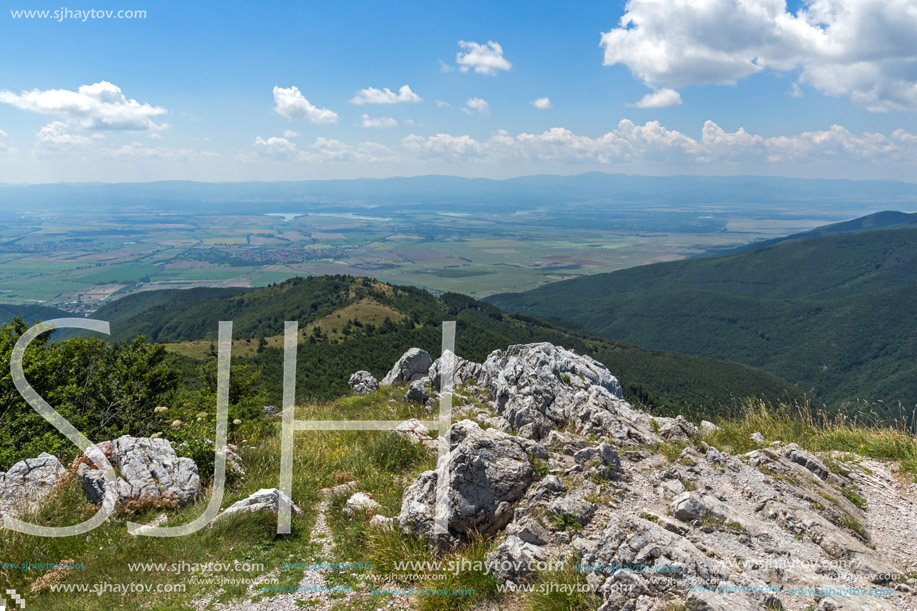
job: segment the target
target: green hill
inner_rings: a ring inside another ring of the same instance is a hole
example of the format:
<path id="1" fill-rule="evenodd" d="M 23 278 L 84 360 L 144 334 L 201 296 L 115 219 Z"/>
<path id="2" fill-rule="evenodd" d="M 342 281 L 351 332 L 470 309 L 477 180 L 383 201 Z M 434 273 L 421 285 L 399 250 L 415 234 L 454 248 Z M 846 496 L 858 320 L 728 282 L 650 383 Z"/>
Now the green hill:
<path id="1" fill-rule="evenodd" d="M 48 320 L 56 318 L 62 318 L 73 317 L 74 315 L 62 310 L 51 307 L 36 305 L 0 305 L 0 325 L 5 324 L 17 317 L 22 319 L 30 323 Z"/>
<path id="2" fill-rule="evenodd" d="M 595 356 L 619 376 L 630 400 L 662 411 L 710 415 L 734 408 L 740 398 L 755 396 L 787 401 L 805 401 L 803 392 L 766 371 L 732 363 L 660 351 L 653 351 L 606 339 L 566 321 L 556 323 L 521 314 L 507 314 L 493 306 L 462 295 L 448 294 L 438 297 L 414 287 L 395 287 L 368 279 L 337 276 L 297 278 L 253 291 L 198 289 L 131 295 L 97 312 L 93 317 L 111 322 L 112 338 L 123 341 L 144 333 L 186 358 L 186 366 L 196 368 L 200 359 L 212 359 L 218 320 L 234 321 L 234 362 L 247 364 L 260 371 L 270 400 L 280 402 L 283 357 L 280 340 L 285 320 L 298 320 L 300 327 L 297 390 L 299 400 L 328 399 L 347 392 L 346 379 L 357 369 L 367 369 L 379 378 L 408 347 L 419 346 L 436 355 L 440 349 L 441 321 L 457 320 L 456 350 L 461 356 L 482 362 L 491 351 L 516 343 L 547 341 Z"/>
<path id="3" fill-rule="evenodd" d="M 809 231 L 794 234 L 783 237 L 747 245 L 735 250 L 744 250 L 791 241 L 808 239 L 816 237 L 857 233 L 882 229 L 905 228 L 917 228 L 917 213 L 905 213 L 897 211 L 882 211 L 851 220 L 818 227 Z"/>
<path id="4" fill-rule="evenodd" d="M 719 256 L 662 263 L 551 284 L 526 293 L 495 295 L 486 300 L 507 310 L 572 319 L 609 338 L 654 348 L 734 361 L 764 368 L 810 392 L 827 403 L 840 405 L 859 398 L 895 406 L 876 409 L 897 416 L 899 400 L 905 408 L 917 405 L 917 307 L 917 229 L 893 229 L 815 236 Z"/>

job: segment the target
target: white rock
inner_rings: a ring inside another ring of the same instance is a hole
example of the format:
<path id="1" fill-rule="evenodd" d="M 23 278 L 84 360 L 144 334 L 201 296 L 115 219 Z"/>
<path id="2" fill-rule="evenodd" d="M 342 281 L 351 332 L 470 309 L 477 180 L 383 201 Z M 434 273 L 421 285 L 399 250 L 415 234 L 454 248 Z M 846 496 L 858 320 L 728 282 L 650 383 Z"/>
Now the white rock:
<path id="1" fill-rule="evenodd" d="M 357 492 L 350 497 L 346 502 L 342 512 L 351 517 L 360 513 L 376 512 L 383 508 L 370 494 L 363 492 Z"/>
<path id="2" fill-rule="evenodd" d="M 427 351 L 417 348 L 411 348 L 400 358 L 380 383 L 381 386 L 389 386 L 396 383 L 408 383 L 420 379 L 426 375 L 432 364 L 432 359 Z"/>
<path id="3" fill-rule="evenodd" d="M 62 479 L 66 470 L 56 457 L 47 453 L 42 453 L 37 458 L 29 459 L 15 463 L 7 473 L 0 473 L 0 516 L 5 515 L 12 517 L 38 508 L 41 502 Z"/>

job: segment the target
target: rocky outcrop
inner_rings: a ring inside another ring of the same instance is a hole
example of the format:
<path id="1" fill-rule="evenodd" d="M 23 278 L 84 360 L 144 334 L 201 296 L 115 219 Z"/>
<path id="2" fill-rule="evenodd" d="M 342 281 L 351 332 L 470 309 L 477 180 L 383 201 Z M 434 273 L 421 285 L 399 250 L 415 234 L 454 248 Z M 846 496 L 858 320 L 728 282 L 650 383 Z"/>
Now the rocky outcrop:
<path id="1" fill-rule="evenodd" d="M 350 376 L 348 383 L 351 389 L 358 395 L 365 395 L 376 391 L 379 387 L 379 382 L 372 374 L 364 370 L 356 372 Z"/>
<path id="2" fill-rule="evenodd" d="M 450 430 L 451 450 L 445 458 L 445 468 L 448 475 L 448 501 L 445 513 L 449 534 L 442 538 L 448 541 L 461 540 L 476 532 L 486 536 L 494 534 L 512 519 L 515 504 L 524 494 L 534 479 L 534 472 L 530 458 L 547 458 L 547 452 L 538 444 L 491 429 L 483 430 L 472 421 L 466 420 L 455 424 Z M 433 531 L 436 496 L 437 471 L 426 471 L 404 493 L 399 523 L 403 530 L 417 533 L 431 541 L 436 541 Z"/>
<path id="3" fill-rule="evenodd" d="M 99 443 L 94 446 L 102 451 L 119 474 L 117 482 L 118 504 L 124 504 L 134 501 L 153 501 L 161 499 L 171 500 L 181 507 L 193 501 L 202 493 L 198 467 L 191 458 L 179 458 L 168 440 L 123 436 L 113 441 Z M 105 491 L 106 481 L 102 472 L 91 462 L 87 452 L 78 462 L 76 473 L 91 501 L 98 504 L 102 502 Z"/>
<path id="4" fill-rule="evenodd" d="M 917 564 L 890 524 L 876 531 L 858 488 L 876 479 L 874 462 L 868 471 L 850 467 L 832 470 L 833 463 L 794 444 L 770 443 L 759 433 L 752 437 L 759 449 L 737 457 L 706 443 L 720 428 L 707 421 L 698 427 L 684 418 L 652 417 L 626 403 L 614 375 L 594 360 L 548 344 L 534 344 L 493 352 L 480 368 L 455 356 L 457 385 L 467 385 L 456 397 L 455 412 L 478 422 L 460 421 L 450 429 L 450 451 L 444 461 L 447 477 L 449 533 L 438 544 L 456 544 L 477 531 L 497 541 L 486 559 L 486 568 L 500 580 L 518 583 L 532 579 L 553 561 L 573 562 L 603 602 L 601 609 L 658 610 L 683 607 L 695 610 L 845 608 L 866 604 L 875 609 L 917 608 L 917 596 L 905 582 L 902 566 L 917 572 Z M 432 542 L 438 471 L 427 471 L 405 490 L 398 523 L 402 530 L 417 532 Z M 875 588 L 879 583 L 890 586 L 880 595 L 807 598 L 785 594 L 793 588 Z M 889 492 L 884 511 L 917 519 L 917 483 L 894 495 Z M 434 365 L 428 374 L 435 402 L 438 388 L 434 381 L 442 365 Z M 886 494 L 896 481 L 888 474 L 876 488 Z M 827 570 L 834 563 L 844 563 L 845 570 Z M 883 556 L 883 550 L 894 550 L 894 561 Z M 897 528 L 904 528 L 908 518 L 900 518 Z M 871 536 L 885 531 L 881 543 Z"/>
<path id="5" fill-rule="evenodd" d="M 394 366 L 381 381 L 379 385 L 388 386 L 398 383 L 409 383 L 422 378 L 427 374 L 432 364 L 432 358 L 428 352 L 419 348 L 411 348 L 398 360 Z"/>
<path id="6" fill-rule="evenodd" d="M 56 457 L 47 453 L 42 453 L 37 458 L 29 459 L 15 463 L 6 473 L 0 473 L 0 520 L 4 515 L 12 517 L 38 508 L 43 500 L 64 477 L 66 470 Z"/>
<path id="7" fill-rule="evenodd" d="M 447 364 L 451 366 L 453 386 L 470 385 L 481 386 L 485 380 L 485 371 L 483 365 L 462 358 L 447 350 L 441 357 L 434 361 L 427 374 L 432 388 L 437 391 L 441 389 L 442 374 Z"/>
<path id="8" fill-rule="evenodd" d="M 624 404 L 621 386 L 615 377 L 600 363 L 589 357 L 546 343 L 510 346 L 506 351 L 494 351 L 483 364 L 487 385 L 495 398 L 495 410 L 519 434 L 539 440 L 556 428 L 563 428 L 570 420 L 578 428 L 591 428 L 613 418 L 615 404 Z"/>

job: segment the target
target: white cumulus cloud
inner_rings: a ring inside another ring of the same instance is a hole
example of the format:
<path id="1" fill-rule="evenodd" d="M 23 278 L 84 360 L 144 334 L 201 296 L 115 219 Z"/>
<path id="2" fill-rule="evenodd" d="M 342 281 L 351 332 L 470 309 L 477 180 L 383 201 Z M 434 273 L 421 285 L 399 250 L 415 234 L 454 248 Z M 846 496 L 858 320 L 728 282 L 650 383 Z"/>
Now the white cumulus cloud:
<path id="1" fill-rule="evenodd" d="M 531 104 L 536 108 L 540 110 L 548 110 L 553 107 L 551 102 L 548 97 L 543 97 L 532 101 Z"/>
<path id="2" fill-rule="evenodd" d="M 274 111 L 286 118 L 292 120 L 304 119 L 316 124 L 332 124 L 338 122 L 338 114 L 326 108 L 320 108 L 315 106 L 307 100 L 296 86 L 285 88 L 274 86 L 273 93 L 275 104 Z"/>
<path id="3" fill-rule="evenodd" d="M 466 72 L 472 69 L 477 73 L 489 75 L 495 75 L 500 71 L 508 71 L 513 65 L 504 58 L 502 46 L 497 42 L 489 41 L 485 44 L 466 41 L 457 42 L 463 51 L 457 52 L 456 61 L 461 72 Z"/>
<path id="4" fill-rule="evenodd" d="M 360 90 L 355 97 L 350 100 L 350 103 L 358 105 L 371 104 L 417 103 L 422 101 L 422 98 L 412 91 L 408 85 L 404 85 L 396 93 L 387 88 L 381 90 L 376 88 L 371 87 Z"/>
<path id="5" fill-rule="evenodd" d="M 386 128 L 395 127 L 399 124 L 396 119 L 389 117 L 372 117 L 365 113 L 361 115 L 361 126 L 367 128 Z"/>
<path id="6" fill-rule="evenodd" d="M 678 106 L 682 104 L 681 96 L 677 91 L 668 88 L 664 88 L 647 94 L 633 105 L 638 108 L 661 108 L 674 106 Z"/>
<path id="7" fill-rule="evenodd" d="M 917 110 L 917 45 L 913 34 L 917 31 L 917 7 L 914 0 L 808 0 L 794 13 L 788 11 L 785 0 L 629 0 L 618 26 L 601 35 L 605 65 L 623 64 L 653 89 L 680 87 L 695 84 L 731 84 L 763 70 L 799 71 L 799 80 L 830 96 L 847 96 L 856 104 L 875 112 L 896 109 Z"/>
<path id="8" fill-rule="evenodd" d="M 486 140 L 477 140 L 467 135 L 457 136 L 442 133 L 431 137 L 412 135 L 401 139 L 402 147 L 420 159 L 443 159 L 451 161 L 493 162 L 517 159 L 551 162 L 589 162 L 611 165 L 645 161 L 659 163 L 690 164 L 705 166 L 715 162 L 730 164 L 741 163 L 846 163 L 860 166 L 864 163 L 888 162 L 912 165 L 917 163 L 917 136 L 900 129 L 889 135 L 867 132 L 856 134 L 837 124 L 828 129 L 781 136 L 763 137 L 740 128 L 730 133 L 712 121 L 705 122 L 699 138 L 666 127 L 656 120 L 639 125 L 625 118 L 614 129 L 597 137 L 578 135 L 566 128 L 556 127 L 541 133 L 523 133 L 513 136 L 504 131 L 495 132 Z"/>
<path id="9" fill-rule="evenodd" d="M 113 130 L 138 131 L 163 129 L 167 125 L 156 123 L 153 119 L 168 113 L 165 108 L 127 98 L 119 87 L 107 81 L 102 81 L 94 84 L 81 86 L 75 91 L 60 89 L 23 91 L 18 94 L 8 90 L 0 91 L 0 102 L 23 110 L 55 116 L 66 121 L 71 122 L 86 130 Z"/>
<path id="10" fill-rule="evenodd" d="M 87 146 L 93 143 L 93 139 L 79 134 L 74 134 L 69 131 L 67 122 L 55 121 L 41 128 L 37 134 L 37 143 L 39 147 L 48 150 L 54 150 L 78 148 Z"/>
<path id="11" fill-rule="evenodd" d="M 254 150 L 255 156 L 281 161 L 301 163 L 350 162 L 364 162 L 368 163 L 398 160 L 397 155 L 390 147 L 374 142 L 363 142 L 354 146 L 336 139 L 318 138 L 306 148 L 301 148 L 286 138 L 276 137 L 263 138 L 257 137 L 254 144 Z"/>
<path id="12" fill-rule="evenodd" d="M 430 156 L 457 159 L 480 156 L 484 149 L 482 145 L 468 135 L 456 136 L 441 133 L 430 137 L 411 135 L 402 139 L 401 144 L 408 150 L 422 157 Z"/>
<path id="13" fill-rule="evenodd" d="M 489 116 L 490 110 L 488 102 L 484 99 L 475 97 L 476 98 L 471 98 L 466 101 L 465 106 L 462 110 L 467 114 L 477 114 L 483 116 Z"/>
<path id="14" fill-rule="evenodd" d="M 283 132 L 283 137 L 288 139 L 295 138 L 300 136 L 300 133 L 293 130 L 288 129 Z"/>

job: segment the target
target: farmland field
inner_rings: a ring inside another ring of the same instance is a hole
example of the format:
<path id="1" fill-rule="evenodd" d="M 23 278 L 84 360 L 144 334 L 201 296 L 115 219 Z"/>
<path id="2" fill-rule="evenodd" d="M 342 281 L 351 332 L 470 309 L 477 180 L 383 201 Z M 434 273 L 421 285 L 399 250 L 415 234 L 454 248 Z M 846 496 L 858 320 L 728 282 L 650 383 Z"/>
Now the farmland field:
<path id="1" fill-rule="evenodd" d="M 701 255 L 780 236 L 881 209 L 889 205 L 858 196 L 845 204 L 829 193 L 823 201 L 755 201 L 732 188 L 710 201 L 673 195 L 625 200 L 579 198 L 576 193 L 536 194 L 506 206 L 479 202 L 470 196 L 454 195 L 456 203 L 444 204 L 438 189 L 377 204 L 370 195 L 323 197 L 324 201 L 306 201 L 294 196 L 259 199 L 272 186 L 248 186 L 254 193 L 239 201 L 196 201 L 193 194 L 154 203 L 114 204 L 123 198 L 147 201 L 143 195 L 152 184 L 123 197 L 107 196 L 91 207 L 44 201 L 21 208 L 7 190 L 0 193 L 0 305 L 43 303 L 86 315 L 104 303 L 131 293 L 165 288 L 218 287 L 258 287 L 305 275 L 340 274 L 374 277 L 386 282 L 415 285 L 437 292 L 456 291 L 480 298 L 496 293 L 525 291 L 547 283 L 647 264 Z"/>

